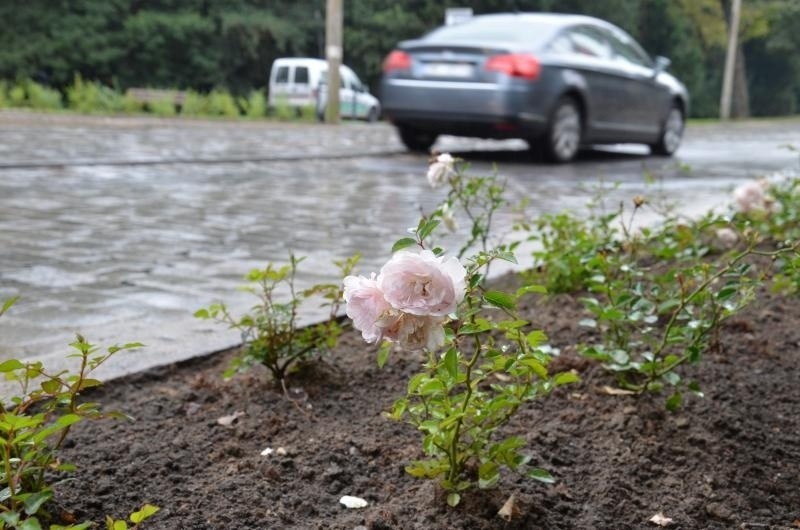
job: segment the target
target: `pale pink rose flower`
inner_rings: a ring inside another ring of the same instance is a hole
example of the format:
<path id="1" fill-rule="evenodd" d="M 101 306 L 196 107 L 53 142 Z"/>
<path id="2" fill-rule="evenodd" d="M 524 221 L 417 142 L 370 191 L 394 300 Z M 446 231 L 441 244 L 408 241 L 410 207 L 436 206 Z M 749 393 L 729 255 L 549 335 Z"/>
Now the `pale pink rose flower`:
<path id="1" fill-rule="evenodd" d="M 763 211 L 768 208 L 767 197 L 765 193 L 765 189 L 768 184 L 764 181 L 751 181 L 741 185 L 735 189 L 733 195 L 738 207 L 741 212 L 746 213 L 754 211 Z"/>
<path id="2" fill-rule="evenodd" d="M 737 234 L 733 229 L 725 227 L 720 229 L 716 230 L 716 237 L 725 248 L 732 248 L 737 242 L 739 238 Z"/>
<path id="3" fill-rule="evenodd" d="M 432 188 L 437 188 L 444 184 L 455 175 L 454 165 L 455 161 L 453 157 L 448 153 L 444 153 L 437 156 L 434 162 L 430 164 L 427 174 L 427 178 Z"/>
<path id="4" fill-rule="evenodd" d="M 464 299 L 466 288 L 466 271 L 455 256 L 447 259 L 435 256 L 429 249 L 418 253 L 399 251 L 383 266 L 377 278 L 377 283 L 387 302 L 394 308 L 404 312 L 422 316 L 445 316 L 455 311 L 459 303 Z"/>
<path id="5" fill-rule="evenodd" d="M 393 320 L 386 319 L 384 323 L 389 324 L 383 331 L 383 335 L 386 340 L 399 343 L 401 348 L 408 351 L 414 351 L 423 350 L 434 351 L 441 347 L 445 341 L 444 327 L 445 317 L 421 316 L 395 311 L 393 316 L 400 315 Z"/>
<path id="6" fill-rule="evenodd" d="M 348 276 L 344 278 L 344 299 L 346 303 L 345 311 L 348 317 L 352 319 L 354 327 L 362 332 L 362 336 L 367 343 L 376 343 L 382 340 L 384 329 L 390 324 L 386 319 L 392 309 L 390 304 L 385 300 L 384 295 L 378 286 L 374 273 L 370 279 L 362 276 Z"/>

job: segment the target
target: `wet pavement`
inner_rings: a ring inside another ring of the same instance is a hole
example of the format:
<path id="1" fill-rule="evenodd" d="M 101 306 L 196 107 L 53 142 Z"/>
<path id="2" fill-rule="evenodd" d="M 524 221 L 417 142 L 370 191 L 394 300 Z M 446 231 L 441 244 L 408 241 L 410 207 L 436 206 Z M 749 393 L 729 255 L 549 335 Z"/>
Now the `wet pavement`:
<path id="1" fill-rule="evenodd" d="M 430 189 L 425 178 L 426 157 L 406 153 L 387 124 L 325 125 L 84 117 L 0 112 L 0 300 L 20 294 L 18 305 L 0 319 L 0 360 L 11 357 L 40 358 L 51 364 L 61 361 L 76 330 L 99 345 L 137 340 L 148 345 L 140 352 L 123 354 L 102 375 L 107 377 L 222 349 L 238 342 L 238 335 L 218 325 L 193 319 L 194 310 L 222 299 L 241 311 L 251 300 L 237 289 L 246 270 L 272 262 L 285 262 L 290 251 L 308 258 L 300 267 L 300 284 L 331 280 L 335 270 L 330 261 L 361 251 L 363 274 L 378 269 L 388 256 L 391 243 L 417 222 L 419 209 L 430 209 L 445 193 Z M 699 214 L 712 207 L 726 208 L 732 187 L 755 176 L 798 170 L 798 155 L 783 146 L 800 144 L 800 120 L 780 120 L 692 126 L 676 159 L 648 157 L 644 148 L 629 146 L 589 152 L 572 165 L 550 166 L 530 160 L 521 141 L 494 142 L 443 137 L 435 147 L 465 158 L 474 174 L 496 171 L 507 179 L 511 197 L 530 199 L 529 214 L 567 210 L 581 212 L 600 183 L 615 188 L 608 193 L 613 203 L 640 194 L 663 197 L 688 214 Z M 512 218 L 500 217 L 498 234 L 509 233 Z M 645 184 L 645 173 L 657 184 Z"/>

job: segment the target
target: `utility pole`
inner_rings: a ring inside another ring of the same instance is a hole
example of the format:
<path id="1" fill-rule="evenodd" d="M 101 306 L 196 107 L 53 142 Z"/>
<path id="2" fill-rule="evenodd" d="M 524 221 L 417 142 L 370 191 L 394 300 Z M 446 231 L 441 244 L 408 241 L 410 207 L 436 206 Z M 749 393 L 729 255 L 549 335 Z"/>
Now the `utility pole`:
<path id="1" fill-rule="evenodd" d="M 327 123 L 340 123 L 340 100 L 339 96 L 340 82 L 340 73 L 339 68 L 342 62 L 343 51 L 342 47 L 343 19 L 342 6 L 343 0 L 327 0 L 326 11 L 326 57 L 328 65 L 327 82 L 327 103 L 325 117 Z"/>
<path id="2" fill-rule="evenodd" d="M 720 118 L 725 120 L 730 119 L 736 54 L 738 45 L 739 24 L 741 7 L 741 0 L 732 0 L 731 17 L 729 27 L 729 36 L 726 56 L 720 107 Z"/>

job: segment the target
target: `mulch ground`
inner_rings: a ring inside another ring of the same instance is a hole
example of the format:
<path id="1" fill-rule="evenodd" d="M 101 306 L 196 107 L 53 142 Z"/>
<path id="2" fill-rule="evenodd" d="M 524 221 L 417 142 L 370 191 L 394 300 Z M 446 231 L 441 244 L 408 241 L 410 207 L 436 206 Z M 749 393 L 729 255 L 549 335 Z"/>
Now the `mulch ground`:
<path id="1" fill-rule="evenodd" d="M 664 396 L 612 396 L 600 390 L 615 381 L 599 367 L 576 356 L 574 345 L 592 337 L 576 323 L 586 316 L 576 298 L 569 296 L 529 301 L 524 312 L 561 350 L 557 369 L 577 369 L 583 380 L 523 408 L 504 432 L 525 437 L 533 464 L 549 469 L 558 481 L 550 486 L 507 473 L 495 488 L 466 495 L 457 509 L 448 508 L 433 485 L 405 474 L 403 464 L 420 456 L 420 434 L 411 426 L 381 416 L 404 391 L 408 378 L 419 370 L 420 357 L 395 354 L 382 370 L 375 363 L 375 350 L 349 331 L 326 361 L 292 376 L 287 388 L 304 412 L 270 384 L 267 372 L 257 369 L 224 382 L 221 376 L 232 351 L 119 379 L 89 397 L 136 417 L 135 421 L 104 421 L 80 424 L 69 441 L 63 458 L 80 466 L 72 480 L 57 485 L 57 503 L 80 520 L 102 521 L 107 513 L 121 518 L 148 501 L 162 508 L 143 528 L 172 530 L 199 529 L 615 529 L 659 528 L 647 520 L 659 512 L 674 520 L 669 529 L 800 528 L 800 305 L 798 299 L 764 293 L 760 300 L 723 326 L 721 351 L 707 355 L 699 365 L 684 367 L 683 374 L 701 383 L 705 398 L 689 397 L 680 411 L 671 414 L 663 409 Z M 496 513 L 512 493 L 519 500 L 520 516 L 508 523 Z M 347 509 L 337 502 L 342 495 L 360 496 L 370 503 L 365 509 Z M 218 424 L 217 418 L 243 412 L 229 427 Z"/>

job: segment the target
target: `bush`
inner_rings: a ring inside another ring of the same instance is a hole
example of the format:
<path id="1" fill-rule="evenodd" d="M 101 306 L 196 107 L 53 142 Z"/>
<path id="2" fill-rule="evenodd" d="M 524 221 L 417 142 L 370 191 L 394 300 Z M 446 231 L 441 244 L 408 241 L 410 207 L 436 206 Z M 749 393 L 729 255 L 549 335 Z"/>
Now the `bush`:
<path id="1" fill-rule="evenodd" d="M 163 100 L 158 100 L 147 103 L 146 107 L 149 111 L 157 116 L 164 117 L 176 116 L 176 110 L 174 102 L 170 99 L 161 99 Z"/>
<path id="2" fill-rule="evenodd" d="M 69 108 L 85 113 L 98 113 L 117 112 L 124 111 L 130 108 L 136 108 L 135 102 L 111 88 L 96 82 L 83 80 L 80 75 L 76 75 L 71 86 L 67 88 L 67 97 Z"/>
<path id="3" fill-rule="evenodd" d="M 207 114 L 208 110 L 208 100 L 206 96 L 193 90 L 187 90 L 181 108 L 181 114 L 187 116 L 202 116 Z"/>
<path id="4" fill-rule="evenodd" d="M 267 106 L 267 102 L 262 90 L 252 90 L 247 98 L 241 101 L 241 105 L 244 110 L 245 115 L 250 118 L 260 118 L 266 116 Z"/>
<path id="5" fill-rule="evenodd" d="M 17 108 L 26 106 L 26 92 L 23 86 L 19 84 L 16 84 L 9 89 L 8 94 L 12 107 L 17 107 Z"/>
<path id="6" fill-rule="evenodd" d="M 32 81 L 25 82 L 26 88 L 28 106 L 34 109 L 59 109 L 63 108 L 61 93 L 57 90 L 38 84 Z"/>
<path id="7" fill-rule="evenodd" d="M 236 118 L 240 115 L 239 109 L 233 97 L 228 92 L 220 90 L 213 90 L 208 96 L 208 114 L 212 116 L 220 116 Z"/>

